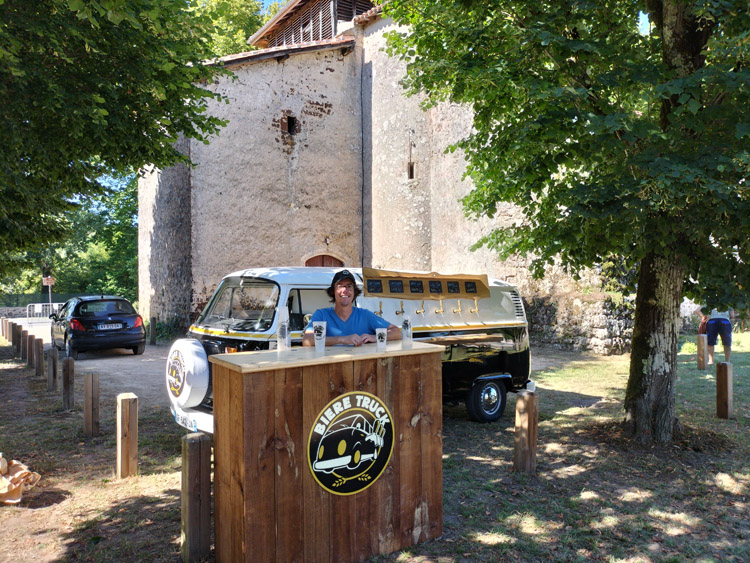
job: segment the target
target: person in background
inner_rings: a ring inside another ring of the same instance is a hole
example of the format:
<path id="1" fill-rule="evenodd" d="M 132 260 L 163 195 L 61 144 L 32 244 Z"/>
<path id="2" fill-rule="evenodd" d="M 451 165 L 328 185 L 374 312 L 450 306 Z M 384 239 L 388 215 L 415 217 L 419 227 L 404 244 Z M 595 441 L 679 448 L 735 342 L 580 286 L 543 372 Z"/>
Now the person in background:
<path id="1" fill-rule="evenodd" d="M 708 363 L 709 365 L 714 363 L 714 352 L 718 337 L 720 336 L 724 350 L 725 362 L 730 363 L 732 338 L 732 327 L 730 318 L 732 314 L 732 310 L 726 311 L 719 311 L 714 308 L 708 316 L 707 329 L 707 351 L 709 356 Z"/>
<path id="2" fill-rule="evenodd" d="M 387 328 L 387 341 L 401 340 L 401 329 L 366 309 L 354 307 L 354 302 L 361 292 L 352 273 L 347 270 L 341 270 L 335 274 L 330 287 L 326 290 L 335 306 L 328 308 L 318 309 L 313 314 L 303 335 L 303 346 L 314 346 L 313 321 L 326 321 L 326 345 L 346 345 L 359 346 L 365 343 L 375 342 L 375 328 Z"/>

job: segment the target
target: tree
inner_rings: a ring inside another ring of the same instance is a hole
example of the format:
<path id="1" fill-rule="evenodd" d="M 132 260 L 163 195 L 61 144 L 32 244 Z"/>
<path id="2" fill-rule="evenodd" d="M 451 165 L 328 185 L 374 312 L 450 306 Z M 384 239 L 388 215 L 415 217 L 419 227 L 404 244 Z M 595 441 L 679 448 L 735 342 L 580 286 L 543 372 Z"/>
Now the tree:
<path id="1" fill-rule="evenodd" d="M 248 51 L 252 49 L 247 43 L 247 39 L 253 35 L 264 23 L 264 19 L 262 3 L 255 0 L 201 0 L 197 10 L 198 13 L 208 16 L 216 22 L 216 26 L 210 36 L 210 44 L 216 56 L 221 56 Z"/>
<path id="2" fill-rule="evenodd" d="M 670 441 L 676 428 L 675 387 L 679 307 L 683 294 L 723 307 L 748 308 L 750 280 L 750 195 L 747 184 L 750 167 L 750 69 L 750 16 L 746 0 L 647 0 L 646 5 L 651 31 L 639 32 L 639 2 L 628 0 L 526 2 L 522 0 L 392 0 L 385 9 L 396 21 L 409 26 L 409 33 L 391 33 L 391 50 L 407 62 L 406 86 L 411 93 L 424 92 L 427 105 L 447 100 L 474 106 L 474 132 L 456 145 L 466 153 L 467 171 L 476 186 L 463 203 L 468 214 L 493 216 L 499 201 L 520 205 L 526 220 L 512 229 L 496 230 L 480 241 L 505 257 L 514 253 L 533 254 L 532 268 L 537 277 L 556 258 L 573 272 L 618 257 L 626 266 L 638 268 L 635 321 L 629 380 L 624 404 L 628 426 L 638 441 Z"/>
<path id="3" fill-rule="evenodd" d="M 25 260 L 31 265 L 0 285 L 0 291 L 10 293 L 22 293 L 41 292 L 42 300 L 46 300 L 47 288 L 41 285 L 41 275 L 52 275 L 55 279 L 54 292 L 59 294 L 84 293 L 104 293 L 121 295 L 131 300 L 137 299 L 138 252 L 137 211 L 137 176 L 132 174 L 126 177 L 110 177 L 99 179 L 105 192 L 101 194 L 80 197 L 77 208 L 67 214 L 66 220 L 71 224 L 71 234 L 67 239 L 25 253 Z"/>
<path id="4" fill-rule="evenodd" d="M 75 207 L 75 195 L 101 193 L 102 189 L 96 179 L 108 172 L 129 173 L 147 164 L 166 166 L 188 159 L 173 147 L 179 135 L 206 141 L 223 123 L 207 112 L 208 102 L 222 98 L 201 85 L 222 71 L 221 67 L 202 64 L 213 54 L 205 38 L 214 30 L 210 19 L 190 11 L 188 2 L 163 0 L 0 0 L 0 119 L 2 123 L 3 143 L 0 159 L 0 275 L 19 265 L 19 253 L 58 239 L 66 233 L 64 214 Z"/>

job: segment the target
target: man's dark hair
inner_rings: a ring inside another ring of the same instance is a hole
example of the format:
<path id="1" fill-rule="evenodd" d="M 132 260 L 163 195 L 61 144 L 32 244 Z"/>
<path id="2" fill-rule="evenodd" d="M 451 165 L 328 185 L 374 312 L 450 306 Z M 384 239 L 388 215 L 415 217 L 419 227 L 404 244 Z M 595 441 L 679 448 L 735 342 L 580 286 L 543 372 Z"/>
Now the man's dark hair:
<path id="1" fill-rule="evenodd" d="M 335 274 L 331 284 L 326 290 L 331 302 L 335 304 L 335 285 L 344 279 L 350 279 L 354 286 L 354 299 L 356 299 L 362 292 L 357 285 L 356 280 L 354 276 L 350 271 L 346 270 L 341 270 Z"/>

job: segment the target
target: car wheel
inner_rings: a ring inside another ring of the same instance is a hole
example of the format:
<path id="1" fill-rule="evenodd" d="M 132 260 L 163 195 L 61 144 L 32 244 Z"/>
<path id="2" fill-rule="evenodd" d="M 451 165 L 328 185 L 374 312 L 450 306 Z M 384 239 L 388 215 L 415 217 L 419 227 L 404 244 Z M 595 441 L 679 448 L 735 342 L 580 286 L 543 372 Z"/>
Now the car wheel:
<path id="1" fill-rule="evenodd" d="M 66 339 L 65 346 L 66 357 L 76 360 L 78 359 L 78 350 L 74 348 L 70 339 Z"/>
<path id="2" fill-rule="evenodd" d="M 506 390 L 504 382 L 495 380 L 481 381 L 473 386 L 467 398 L 466 404 L 469 415 L 472 420 L 480 422 L 493 422 L 499 419 L 502 415 L 505 409 L 506 403 Z"/>
<path id="3" fill-rule="evenodd" d="M 133 353 L 136 355 L 142 355 L 145 351 L 146 346 L 145 343 L 139 345 L 132 348 Z"/>

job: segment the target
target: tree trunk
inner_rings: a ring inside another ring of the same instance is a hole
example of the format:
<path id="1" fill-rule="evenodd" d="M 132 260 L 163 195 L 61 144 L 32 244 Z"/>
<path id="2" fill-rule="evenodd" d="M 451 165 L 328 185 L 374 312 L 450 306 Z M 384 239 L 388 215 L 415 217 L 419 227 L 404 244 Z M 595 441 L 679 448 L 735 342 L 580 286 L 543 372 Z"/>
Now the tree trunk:
<path id="1" fill-rule="evenodd" d="M 663 257 L 650 253 L 641 261 L 636 301 L 636 307 L 629 378 L 625 397 L 626 422 L 634 438 L 641 443 L 657 442 L 662 443 L 671 441 L 676 422 L 675 411 L 675 383 L 677 368 L 677 352 L 679 329 L 679 318 L 684 270 L 676 256 Z"/>

